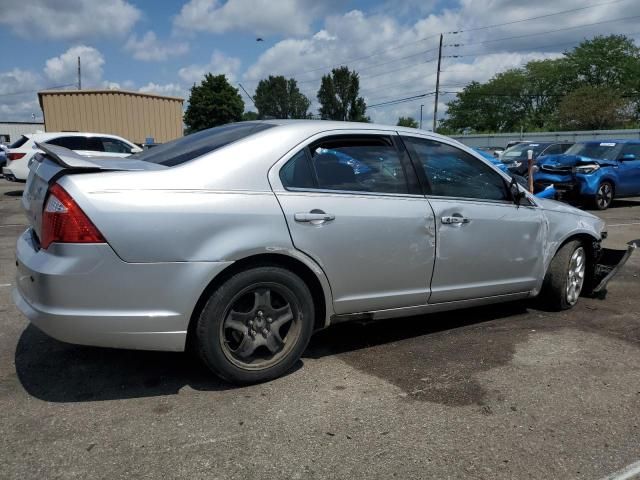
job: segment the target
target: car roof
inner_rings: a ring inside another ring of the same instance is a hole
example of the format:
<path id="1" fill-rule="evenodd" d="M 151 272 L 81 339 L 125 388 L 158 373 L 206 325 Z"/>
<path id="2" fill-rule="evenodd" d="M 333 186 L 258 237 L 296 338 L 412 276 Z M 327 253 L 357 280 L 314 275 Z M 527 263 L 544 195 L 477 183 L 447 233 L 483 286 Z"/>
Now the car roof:
<path id="1" fill-rule="evenodd" d="M 29 138 L 36 141 L 41 141 L 43 140 L 61 136 L 80 137 L 92 137 L 94 136 L 107 137 L 120 139 L 127 140 L 117 135 L 104 133 L 82 132 L 67 132 L 64 131 L 60 132 L 42 132 L 23 135 Z"/>

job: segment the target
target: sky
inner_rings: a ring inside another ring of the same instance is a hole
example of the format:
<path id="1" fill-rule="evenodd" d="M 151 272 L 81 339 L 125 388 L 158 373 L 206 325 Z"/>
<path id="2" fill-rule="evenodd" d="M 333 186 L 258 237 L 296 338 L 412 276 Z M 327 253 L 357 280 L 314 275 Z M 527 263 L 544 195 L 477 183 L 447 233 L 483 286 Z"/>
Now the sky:
<path id="1" fill-rule="evenodd" d="M 316 95 L 322 75 L 343 64 L 360 74 L 360 92 L 369 106 L 367 113 L 377 123 L 395 124 L 400 116 L 419 118 L 422 104 L 425 129 L 432 124 L 434 101 L 433 94 L 396 104 L 378 105 L 435 91 L 439 35 L 444 34 L 440 86 L 439 118 L 446 114 L 446 102 L 471 81 L 485 81 L 499 72 L 522 65 L 531 60 L 557 57 L 583 40 L 597 35 L 624 34 L 640 41 L 640 0 L 231 0 L 0 0 L 0 42 L 3 54 L 0 63 L 0 121 L 43 120 L 35 92 L 49 88 L 76 88 L 78 55 L 82 60 L 82 88 L 109 88 L 142 91 L 188 98 L 189 88 L 207 73 L 225 74 L 234 87 L 241 83 L 251 96 L 259 80 L 273 74 L 296 78 L 300 88 L 312 101 L 311 111 L 317 113 Z M 240 90 L 247 110 L 255 110 L 249 97 Z"/>

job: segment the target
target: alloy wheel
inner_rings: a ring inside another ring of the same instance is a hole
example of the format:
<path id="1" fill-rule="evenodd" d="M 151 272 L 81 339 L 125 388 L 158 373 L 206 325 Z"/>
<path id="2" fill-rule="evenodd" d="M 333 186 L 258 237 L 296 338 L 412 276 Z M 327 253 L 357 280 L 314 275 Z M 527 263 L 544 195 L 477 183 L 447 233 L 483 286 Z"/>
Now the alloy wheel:
<path id="1" fill-rule="evenodd" d="M 566 297 L 568 304 L 572 305 L 576 304 L 580 295 L 583 286 L 586 268 L 586 257 L 584 247 L 578 247 L 573 253 L 570 259 L 567 276 L 566 291 Z"/>
<path id="2" fill-rule="evenodd" d="M 605 182 L 600 185 L 597 192 L 596 196 L 596 200 L 597 204 L 600 209 L 606 209 L 611 203 L 613 199 L 613 190 L 610 184 Z"/>

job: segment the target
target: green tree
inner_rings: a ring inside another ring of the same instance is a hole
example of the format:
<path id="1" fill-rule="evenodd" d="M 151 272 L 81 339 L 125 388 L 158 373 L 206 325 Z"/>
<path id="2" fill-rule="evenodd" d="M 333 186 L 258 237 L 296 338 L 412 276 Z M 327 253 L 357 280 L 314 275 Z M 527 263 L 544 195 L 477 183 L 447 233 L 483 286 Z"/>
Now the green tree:
<path id="1" fill-rule="evenodd" d="M 300 119 L 309 118 L 308 110 L 311 102 L 307 97 L 300 92 L 295 79 L 287 79 L 283 76 L 270 76 L 266 79 L 260 80 L 257 87 L 253 98 L 260 118 L 269 117 L 283 119 Z"/>
<path id="2" fill-rule="evenodd" d="M 346 67 L 342 67 L 332 70 L 331 74 L 322 76 L 321 85 L 317 94 L 317 99 L 321 105 L 320 110 L 321 119 L 348 121 L 365 122 L 370 121 L 366 115 L 366 104 L 363 98 L 359 96 L 359 77 L 356 71 L 351 71 Z"/>
<path id="3" fill-rule="evenodd" d="M 418 128 L 419 126 L 418 122 L 412 117 L 399 117 L 397 124 L 397 126 L 400 126 L 412 128 Z"/>
<path id="4" fill-rule="evenodd" d="M 249 112 L 244 112 L 242 116 L 242 121 L 252 121 L 260 119 L 257 113 L 252 111 L 247 111 Z"/>
<path id="5" fill-rule="evenodd" d="M 228 82 L 225 75 L 214 75 L 207 73 L 199 86 L 194 84 L 191 90 L 189 104 L 185 112 L 184 121 L 189 132 L 193 132 L 232 122 L 241 120 L 244 109 L 244 103 L 236 88 L 232 87 Z"/>
<path id="6" fill-rule="evenodd" d="M 574 90 L 565 97 L 559 105 L 558 118 L 561 128 L 574 130 L 607 129 L 621 126 L 626 116 L 625 110 L 630 102 L 620 95 L 619 91 L 608 87 L 587 85 Z"/>

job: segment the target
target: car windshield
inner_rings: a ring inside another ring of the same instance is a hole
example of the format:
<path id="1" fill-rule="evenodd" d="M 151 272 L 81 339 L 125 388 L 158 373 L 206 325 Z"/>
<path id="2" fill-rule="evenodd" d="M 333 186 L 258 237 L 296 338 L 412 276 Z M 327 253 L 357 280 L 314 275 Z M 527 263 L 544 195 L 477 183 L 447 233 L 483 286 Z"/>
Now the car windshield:
<path id="1" fill-rule="evenodd" d="M 527 158 L 527 150 L 533 150 L 535 157 L 549 144 L 529 143 L 516 145 L 504 151 L 502 155 L 502 159 L 507 161 L 515 159 L 520 157 Z"/>
<path id="2" fill-rule="evenodd" d="M 200 131 L 130 156 L 129 158 L 160 164 L 168 167 L 179 165 L 229 144 L 274 126 L 275 125 L 255 122 L 242 122 L 229 124 Z"/>
<path id="3" fill-rule="evenodd" d="M 575 144 L 566 151 L 564 154 L 581 156 L 598 159 L 615 160 L 618 156 L 623 145 L 615 142 L 591 142 L 589 143 L 579 143 Z"/>

